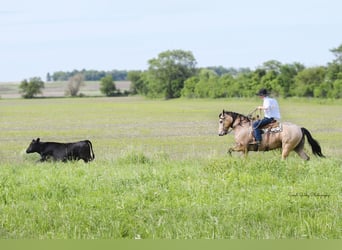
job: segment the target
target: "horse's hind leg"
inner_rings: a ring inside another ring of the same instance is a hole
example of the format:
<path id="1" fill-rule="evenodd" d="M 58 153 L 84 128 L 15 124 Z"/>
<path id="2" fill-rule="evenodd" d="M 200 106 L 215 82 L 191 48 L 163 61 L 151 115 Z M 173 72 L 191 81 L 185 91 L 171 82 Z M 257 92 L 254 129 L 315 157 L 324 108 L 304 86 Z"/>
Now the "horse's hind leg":
<path id="1" fill-rule="evenodd" d="M 283 147 L 282 152 L 282 159 L 285 160 L 287 156 L 288 156 L 290 152 L 287 148 Z"/>
<path id="2" fill-rule="evenodd" d="M 285 160 L 288 156 L 290 153 L 292 149 L 293 151 L 293 146 L 291 146 L 291 145 L 287 143 L 283 143 L 282 148 L 282 159 Z"/>
<path id="3" fill-rule="evenodd" d="M 310 160 L 310 158 L 304 151 L 304 150 L 299 151 L 295 150 L 300 157 L 305 160 Z"/>
<path id="4" fill-rule="evenodd" d="M 299 144 L 295 147 L 294 151 L 303 159 L 305 160 L 309 160 L 310 158 L 304 151 L 304 146 L 305 140 L 304 142 L 304 137 L 303 137 Z"/>

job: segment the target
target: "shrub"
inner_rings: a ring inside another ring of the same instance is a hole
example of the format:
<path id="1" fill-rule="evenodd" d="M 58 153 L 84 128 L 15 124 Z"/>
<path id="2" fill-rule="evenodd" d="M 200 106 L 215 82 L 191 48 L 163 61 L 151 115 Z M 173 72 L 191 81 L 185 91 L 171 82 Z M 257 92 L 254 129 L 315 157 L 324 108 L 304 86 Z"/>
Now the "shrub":
<path id="1" fill-rule="evenodd" d="M 102 78 L 101 77 L 100 88 L 101 93 L 105 94 L 107 96 L 115 96 L 117 91 L 116 92 L 116 87 L 114 82 L 113 81 L 112 75 L 108 75 L 106 76 Z"/>
<path id="2" fill-rule="evenodd" d="M 25 79 L 22 81 L 19 87 L 20 88 L 19 92 L 21 93 L 23 98 L 33 98 L 35 95 L 43 93 L 41 92 L 42 88 L 44 88 L 44 82 L 38 77 L 33 77 L 28 81 Z"/>

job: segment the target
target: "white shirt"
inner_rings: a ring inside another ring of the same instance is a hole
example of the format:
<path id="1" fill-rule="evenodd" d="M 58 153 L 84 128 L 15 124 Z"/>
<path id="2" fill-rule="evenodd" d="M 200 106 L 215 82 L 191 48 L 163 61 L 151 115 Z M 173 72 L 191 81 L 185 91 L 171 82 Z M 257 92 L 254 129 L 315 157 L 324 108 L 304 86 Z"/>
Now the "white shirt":
<path id="1" fill-rule="evenodd" d="M 265 98 L 264 96 L 263 102 L 264 112 L 264 116 L 268 118 L 273 118 L 277 120 L 280 120 L 281 116 L 280 114 L 278 102 L 274 99 L 267 96 Z"/>

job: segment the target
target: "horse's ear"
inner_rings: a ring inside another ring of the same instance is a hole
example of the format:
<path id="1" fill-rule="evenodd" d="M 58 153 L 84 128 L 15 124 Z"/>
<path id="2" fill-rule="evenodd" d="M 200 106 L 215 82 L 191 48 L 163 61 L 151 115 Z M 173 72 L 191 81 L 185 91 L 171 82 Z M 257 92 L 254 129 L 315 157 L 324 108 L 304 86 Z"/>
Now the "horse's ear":
<path id="1" fill-rule="evenodd" d="M 36 142 L 39 142 L 40 140 L 40 138 L 37 138 Z"/>
<path id="2" fill-rule="evenodd" d="M 223 108 L 222 114 L 225 114 L 225 110 Z"/>

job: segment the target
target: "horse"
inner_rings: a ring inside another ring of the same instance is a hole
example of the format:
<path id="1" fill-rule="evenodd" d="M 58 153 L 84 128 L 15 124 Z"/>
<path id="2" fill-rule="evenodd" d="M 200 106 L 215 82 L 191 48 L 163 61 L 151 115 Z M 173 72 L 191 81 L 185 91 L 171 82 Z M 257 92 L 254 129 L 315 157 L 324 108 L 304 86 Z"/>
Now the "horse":
<path id="1" fill-rule="evenodd" d="M 311 134 L 306 128 L 287 122 L 281 122 L 283 123 L 276 122 L 277 125 L 271 124 L 266 125 L 265 127 L 276 127 L 275 129 L 263 128 L 262 140 L 260 145 L 253 145 L 250 143 L 254 140 L 253 133 L 252 124 L 254 120 L 251 116 L 246 116 L 235 112 L 223 110 L 219 115 L 219 126 L 218 135 L 223 136 L 233 131 L 235 136 L 235 145 L 228 150 L 229 153 L 236 152 L 243 152 L 246 157 L 249 151 L 266 151 L 281 148 L 282 150 L 282 159 L 285 160 L 293 149 L 303 160 L 309 160 L 310 158 L 304 151 L 305 135 L 312 149 L 313 154 L 320 157 L 325 157 L 322 153 L 320 144 L 313 138 Z"/>

